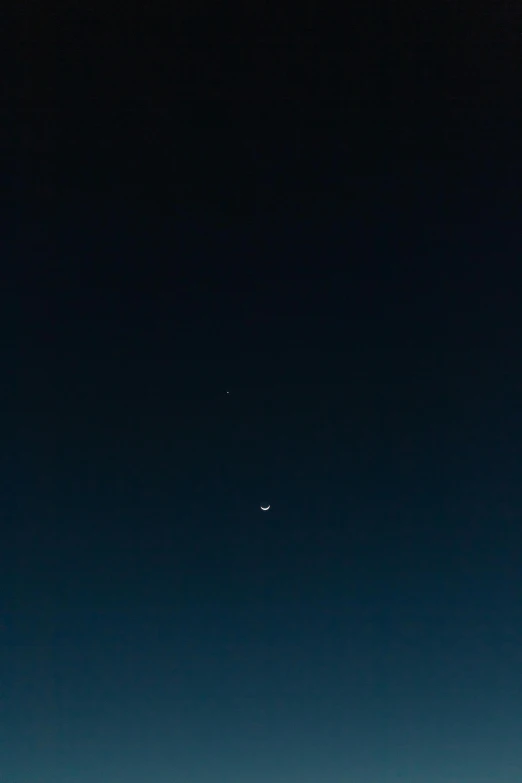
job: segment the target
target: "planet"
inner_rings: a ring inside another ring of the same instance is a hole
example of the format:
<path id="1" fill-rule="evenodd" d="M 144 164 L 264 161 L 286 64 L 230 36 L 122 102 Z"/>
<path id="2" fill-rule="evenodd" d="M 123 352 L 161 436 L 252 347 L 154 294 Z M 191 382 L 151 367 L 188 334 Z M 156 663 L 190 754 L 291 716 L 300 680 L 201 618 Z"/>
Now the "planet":
<path id="1" fill-rule="evenodd" d="M 263 507 L 262 505 L 260 506 L 261 510 L 266 511 L 270 509 L 270 505 L 269 505 L 265 507 Z"/>

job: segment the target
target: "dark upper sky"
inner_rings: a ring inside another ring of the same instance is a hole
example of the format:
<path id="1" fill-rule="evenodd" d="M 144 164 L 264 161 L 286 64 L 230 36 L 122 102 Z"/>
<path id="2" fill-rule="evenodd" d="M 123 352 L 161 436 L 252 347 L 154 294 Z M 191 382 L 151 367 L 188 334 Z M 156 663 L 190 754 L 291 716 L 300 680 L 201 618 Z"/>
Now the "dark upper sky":
<path id="1" fill-rule="evenodd" d="M 227 22 L 196 8 L 172 18 L 44 17 L 31 9 L 12 23 L 12 69 L 4 100 L 3 320 L 2 543 L 0 554 L 2 717 L 0 770 L 7 783 L 190 782 L 516 783 L 520 776 L 522 599 L 520 171 L 520 119 L 515 109 L 520 21 L 511 8 L 449 7 L 402 16 L 396 9 L 354 11 L 352 21 L 275 17 L 261 5 Z"/>

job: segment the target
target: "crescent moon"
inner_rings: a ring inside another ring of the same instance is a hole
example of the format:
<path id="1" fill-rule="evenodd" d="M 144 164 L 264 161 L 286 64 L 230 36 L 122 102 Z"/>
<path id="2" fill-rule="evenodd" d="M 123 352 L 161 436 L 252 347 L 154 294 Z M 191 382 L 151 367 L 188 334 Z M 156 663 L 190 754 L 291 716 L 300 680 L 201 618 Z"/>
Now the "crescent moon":
<path id="1" fill-rule="evenodd" d="M 266 511 L 270 509 L 270 505 L 269 505 L 266 507 L 260 506 L 261 510 Z"/>

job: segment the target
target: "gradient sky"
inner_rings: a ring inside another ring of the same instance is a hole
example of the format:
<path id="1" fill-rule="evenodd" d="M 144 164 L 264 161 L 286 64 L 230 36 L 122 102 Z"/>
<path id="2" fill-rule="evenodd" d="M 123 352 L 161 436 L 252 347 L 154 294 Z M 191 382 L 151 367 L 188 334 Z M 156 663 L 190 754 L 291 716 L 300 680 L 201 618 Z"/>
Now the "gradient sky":
<path id="1" fill-rule="evenodd" d="M 173 108 L 154 114 L 152 103 L 167 95 L 168 67 L 147 105 L 139 82 L 134 114 L 127 113 L 133 83 L 115 53 L 89 72 L 88 36 L 67 49 L 65 26 L 46 31 L 70 67 L 55 75 L 43 43 L 33 50 L 34 81 L 23 92 L 22 121 L 13 113 L 14 164 L 5 174 L 14 197 L 2 220 L 5 252 L 2 463 L 0 775 L 8 783 L 515 783 L 522 777 L 522 572 L 520 219 L 517 180 L 521 157 L 507 150 L 502 122 L 492 135 L 488 110 L 450 123 L 453 106 L 434 127 L 441 101 L 421 120 L 414 111 L 376 133 L 377 108 L 352 115 L 323 106 L 319 121 L 266 110 L 265 125 L 244 119 L 238 83 L 233 83 L 234 121 L 191 119 L 180 131 Z M 87 71 L 106 108 L 88 102 Z M 464 90 L 465 78 L 446 63 L 445 78 Z M 149 72 L 170 63 L 164 41 Z M 120 79 L 123 98 L 108 110 L 108 97 Z M 119 40 L 125 67 L 140 68 Z M 70 109 L 59 103 L 74 82 Z M 408 57 L 397 67 L 405 80 Z M 264 86 L 277 83 L 270 69 Z"/>

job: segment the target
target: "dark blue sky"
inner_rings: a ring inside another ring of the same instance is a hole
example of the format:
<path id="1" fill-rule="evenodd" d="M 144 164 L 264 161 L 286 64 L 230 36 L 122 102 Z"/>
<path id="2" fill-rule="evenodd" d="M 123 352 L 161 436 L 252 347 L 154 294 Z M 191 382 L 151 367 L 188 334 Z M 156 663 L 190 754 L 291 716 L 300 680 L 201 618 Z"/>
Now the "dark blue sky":
<path id="1" fill-rule="evenodd" d="M 16 240 L 23 271 L 12 269 L 9 313 L 3 511 L 6 523 L 2 559 L 5 776 L 12 781 L 252 780 L 515 781 L 519 757 L 521 605 L 520 564 L 520 325 L 513 285 L 518 243 L 511 221 L 455 227 L 451 214 L 439 211 L 438 243 L 418 225 L 410 233 L 389 196 L 390 222 L 373 222 L 369 213 L 357 227 L 310 219 L 237 223 L 194 217 L 192 223 L 98 224 L 93 231 L 78 216 L 62 231 L 54 224 L 45 248 L 46 262 L 28 249 L 38 231 Z M 265 500 L 273 505 L 266 515 L 258 507 Z M 152 252 L 162 257 L 151 271 Z"/>
<path id="2" fill-rule="evenodd" d="M 336 58 L 326 54 L 320 70 L 297 67 L 327 44 L 302 38 L 291 59 L 281 43 L 268 56 L 259 37 L 257 55 L 242 47 L 242 63 L 273 63 L 248 79 L 230 56 L 213 82 L 203 54 L 175 58 L 161 34 L 133 55 L 138 32 L 114 39 L 99 26 L 47 23 L 42 32 L 30 15 L 19 30 L 18 73 L 7 123 L 13 152 L 4 174 L 12 197 L 3 216 L 3 408 L 0 578 L 2 711 L 0 773 L 7 783 L 234 783 L 393 783 L 517 783 L 522 767 L 522 579 L 520 227 L 520 153 L 516 121 L 483 85 L 503 85 L 494 95 L 507 95 L 508 27 L 496 78 L 467 81 L 471 68 L 458 58 L 460 34 L 443 19 L 448 54 L 434 78 L 425 29 L 396 31 L 390 42 L 375 28 L 372 47 L 337 54 L 351 80 L 327 80 Z M 191 60 L 196 101 L 189 101 L 172 75 Z M 470 35 L 467 46 L 491 66 L 493 54 Z M 295 106 L 283 108 L 285 84 L 294 90 Z M 367 79 L 362 86 L 354 76 L 363 63 Z"/>

